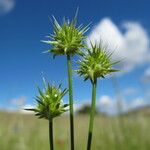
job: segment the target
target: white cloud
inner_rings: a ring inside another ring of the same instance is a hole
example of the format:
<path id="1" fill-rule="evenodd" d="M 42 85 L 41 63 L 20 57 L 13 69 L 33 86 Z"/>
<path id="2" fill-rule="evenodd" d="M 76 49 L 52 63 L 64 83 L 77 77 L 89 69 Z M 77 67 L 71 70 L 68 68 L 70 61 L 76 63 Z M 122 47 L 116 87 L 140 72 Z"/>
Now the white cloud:
<path id="1" fill-rule="evenodd" d="M 144 102 L 144 99 L 139 97 L 135 99 L 130 103 L 129 108 L 132 109 L 144 106 L 147 104 L 145 100 Z"/>
<path id="2" fill-rule="evenodd" d="M 109 106 L 113 105 L 113 101 L 112 98 L 106 95 L 104 95 L 100 98 L 99 103 L 101 106 Z"/>
<path id="3" fill-rule="evenodd" d="M 101 112 L 107 113 L 108 114 L 112 114 L 110 115 L 115 114 L 118 112 L 117 106 L 117 103 L 115 99 L 107 95 L 104 95 L 100 97 L 98 102 L 98 106 Z"/>
<path id="4" fill-rule="evenodd" d="M 103 95 L 99 98 L 97 106 L 99 107 L 100 111 L 102 111 L 103 112 L 111 115 L 116 114 L 119 112 L 125 112 L 138 108 L 145 106 L 149 104 L 149 102 L 148 102 L 142 98 L 140 97 L 138 97 L 130 101 L 124 100 L 123 100 L 119 103 L 121 103 L 120 107 L 121 105 L 120 109 L 117 102 L 117 99 L 109 96 L 107 95 Z"/>
<path id="5" fill-rule="evenodd" d="M 150 67 L 146 69 L 144 73 L 145 76 L 149 76 L 150 78 Z"/>
<path id="6" fill-rule="evenodd" d="M 21 113 L 30 114 L 34 112 L 30 111 L 26 111 L 25 109 L 31 109 L 35 108 L 35 106 L 31 104 L 24 104 L 23 102 L 23 106 L 21 103 L 21 107 L 19 104 L 19 106 L 18 108 L 13 106 L 5 107 L 7 108 L 2 108 L 1 110 L 12 113 Z M 15 101 L 10 101 L 15 103 L 13 103 L 13 104 L 18 105 L 18 100 L 17 99 L 11 99 Z M 16 103 L 17 101 L 17 104 Z M 19 103 L 20 104 L 20 102 Z"/>
<path id="7" fill-rule="evenodd" d="M 141 78 L 142 83 L 150 83 L 150 67 L 148 67 L 144 72 L 143 76 Z"/>
<path id="8" fill-rule="evenodd" d="M 101 39 L 103 41 L 104 45 L 107 45 L 109 50 L 112 51 L 116 50 L 115 51 L 113 55 L 114 60 L 119 60 L 123 59 L 122 62 L 121 67 L 124 72 L 128 72 L 145 63 L 150 61 L 149 40 L 150 40 L 146 30 L 142 27 L 142 25 L 137 22 L 123 22 L 122 27 L 125 31 L 126 32 L 122 32 L 118 27 L 118 26 L 113 23 L 111 19 L 107 18 L 104 18 L 95 26 L 89 35 L 87 41 L 88 46 L 90 44 L 89 40 L 93 42 L 99 43 Z"/>
<path id="9" fill-rule="evenodd" d="M 12 9 L 13 11 L 13 9 L 15 6 L 15 0 L 0 0 L 0 15 L 3 15 L 9 13 Z"/>
<path id="10" fill-rule="evenodd" d="M 36 106 L 34 106 L 30 104 L 26 104 L 21 108 L 24 109 L 31 109 L 35 107 Z"/>

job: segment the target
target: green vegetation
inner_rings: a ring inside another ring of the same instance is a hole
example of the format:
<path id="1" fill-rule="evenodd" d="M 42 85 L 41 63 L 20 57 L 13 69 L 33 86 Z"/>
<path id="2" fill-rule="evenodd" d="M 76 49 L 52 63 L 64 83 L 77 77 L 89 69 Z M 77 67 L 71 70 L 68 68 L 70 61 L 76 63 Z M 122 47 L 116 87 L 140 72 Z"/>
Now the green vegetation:
<path id="1" fill-rule="evenodd" d="M 82 59 L 79 62 L 78 60 L 79 68 L 77 72 L 79 75 L 84 77 L 84 80 L 90 79 L 92 86 L 92 97 L 90 114 L 89 127 L 88 135 L 87 150 L 91 150 L 92 137 L 93 133 L 94 119 L 95 115 L 96 99 L 97 79 L 100 78 L 104 78 L 106 74 L 107 75 L 117 71 L 119 71 L 112 68 L 114 64 L 119 63 L 117 62 L 112 62 L 110 58 L 111 58 L 112 53 L 108 53 L 101 43 L 99 45 L 97 44 L 92 44 L 91 42 L 91 48 L 88 48 L 86 44 L 84 43 L 86 38 L 85 34 L 89 28 L 88 26 L 83 27 L 82 25 L 81 25 L 77 27 L 77 18 L 78 8 L 76 14 L 72 21 L 64 19 L 62 24 L 58 23 L 54 16 L 53 19 L 53 34 L 48 35 L 48 40 L 42 42 L 46 43 L 46 44 L 50 45 L 50 49 L 46 52 L 51 53 L 52 53 L 54 58 L 58 55 L 64 55 L 67 59 L 68 82 L 69 95 L 70 125 L 70 134 L 71 146 L 71 150 L 75 150 L 74 137 L 74 123 L 73 94 L 72 73 L 72 56 L 76 55 L 80 55 Z M 85 51 L 81 50 L 84 49 Z M 50 149 L 53 150 L 53 148 Z"/>
<path id="2" fill-rule="evenodd" d="M 91 48 L 89 48 L 88 47 L 87 52 L 83 53 L 82 58 L 78 63 L 80 65 L 78 71 L 77 69 L 77 73 L 81 76 L 83 76 L 85 81 L 89 79 L 91 81 L 92 87 L 92 95 L 91 108 L 90 115 L 89 128 L 88 135 L 87 150 L 91 150 L 92 137 L 93 133 L 94 118 L 95 114 L 96 100 L 97 79 L 100 78 L 104 78 L 106 75 L 119 71 L 112 68 L 114 64 L 118 63 L 118 61 L 113 62 L 111 61 L 111 57 L 112 53 L 108 53 L 106 48 L 101 44 L 103 43 L 93 45 L 91 42 Z"/>
<path id="3" fill-rule="evenodd" d="M 80 50 L 81 48 L 85 47 L 83 41 L 86 37 L 85 38 L 84 33 L 88 30 L 88 26 L 84 27 L 81 25 L 77 27 L 76 22 L 77 24 L 77 19 L 76 19 L 78 11 L 77 9 L 76 15 L 72 21 L 64 19 L 62 24 L 59 24 L 57 20 L 53 16 L 53 34 L 49 34 L 51 35 L 47 37 L 50 38 L 46 41 L 43 41 L 43 42 L 52 46 L 50 50 L 46 51 L 49 53 L 52 53 L 54 57 L 58 55 L 65 55 L 67 59 L 67 63 L 68 79 L 69 98 L 70 116 L 70 132 L 71 146 L 71 150 L 74 150 L 74 119 L 73 100 L 73 94 L 72 75 L 72 63 L 71 59 L 75 54 L 79 54 L 81 53 Z"/>
<path id="4" fill-rule="evenodd" d="M 37 104 L 36 108 L 32 109 L 24 109 L 28 111 L 33 111 L 35 114 L 36 117 L 37 115 L 39 119 L 43 118 L 48 120 L 49 122 L 49 136 L 50 150 L 54 150 L 53 135 L 53 119 L 58 116 L 59 116 L 63 113 L 67 111 L 66 108 L 69 105 L 67 104 L 62 104 L 62 99 L 64 96 L 68 91 L 69 90 L 65 89 L 62 92 L 61 89 L 61 85 L 60 85 L 57 87 L 48 83 L 44 82 L 44 91 L 39 88 L 38 87 L 39 94 L 35 99 L 37 103 Z"/>
<path id="5" fill-rule="evenodd" d="M 92 150 L 150 150 L 150 141 L 149 143 L 150 135 L 150 129 L 149 131 L 150 123 L 150 117 L 142 116 L 134 117 L 130 116 L 122 118 L 118 118 L 112 117 L 113 118 L 105 117 L 101 117 L 97 115 L 95 118 L 94 128 L 93 135 Z M 29 115 L 18 114 L 12 113 L 0 113 L 0 149 L 3 150 L 44 150 L 49 149 L 48 130 L 48 125 L 46 120 L 41 121 L 41 120 L 34 117 L 33 114 Z M 55 150 L 69 150 L 68 145 L 70 141 L 69 134 L 69 120 L 68 116 L 57 117 L 54 121 L 54 134 Z M 89 117 L 85 115 L 75 116 L 75 140 L 76 150 L 82 150 L 86 149 L 87 139 L 88 123 Z"/>

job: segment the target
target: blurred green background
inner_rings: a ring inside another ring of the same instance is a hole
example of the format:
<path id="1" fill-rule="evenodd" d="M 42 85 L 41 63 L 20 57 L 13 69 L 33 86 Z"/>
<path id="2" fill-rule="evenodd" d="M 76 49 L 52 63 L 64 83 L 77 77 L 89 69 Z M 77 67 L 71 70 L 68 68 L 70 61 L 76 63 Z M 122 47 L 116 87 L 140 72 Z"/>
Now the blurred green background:
<path id="1" fill-rule="evenodd" d="M 115 116 L 110 117 L 103 115 L 97 114 L 95 120 L 93 139 L 92 146 L 92 150 L 150 150 L 150 129 L 149 131 L 150 124 L 150 108 L 145 108 L 123 115 L 117 117 Z M 0 112 L 0 150 L 49 150 L 48 135 L 48 122 L 43 120 L 38 119 L 33 116 L 33 114 L 12 113 Z M 70 142 L 69 137 L 70 139 L 69 128 L 69 116 L 65 115 L 64 116 L 56 118 L 54 122 L 54 132 L 55 150 L 70 150 Z M 88 128 L 88 115 L 84 114 L 76 114 L 75 119 L 75 150 L 82 150 L 86 149 L 87 134 Z"/>

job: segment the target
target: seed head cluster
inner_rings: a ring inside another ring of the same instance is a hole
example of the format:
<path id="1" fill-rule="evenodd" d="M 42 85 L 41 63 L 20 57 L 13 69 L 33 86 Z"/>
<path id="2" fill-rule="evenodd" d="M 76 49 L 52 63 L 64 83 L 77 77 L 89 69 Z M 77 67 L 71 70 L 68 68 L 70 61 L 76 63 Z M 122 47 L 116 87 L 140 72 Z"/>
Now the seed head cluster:
<path id="1" fill-rule="evenodd" d="M 51 45 L 52 47 L 48 52 L 52 53 L 54 57 L 58 55 L 72 55 L 76 54 L 80 52 L 80 49 L 84 47 L 83 41 L 86 37 L 85 38 L 84 33 L 88 30 L 88 26 L 84 27 L 81 24 L 78 28 L 76 25 L 76 18 L 74 18 L 71 22 L 68 20 L 64 19 L 63 23 L 61 26 L 55 18 L 54 16 L 53 19 L 53 26 L 54 30 L 52 35 L 51 35 L 47 37 L 51 39 L 43 42 L 44 42 Z"/>
<path id="2" fill-rule="evenodd" d="M 113 72 L 119 71 L 117 70 L 112 68 L 113 65 L 117 63 L 118 63 L 118 61 L 114 62 L 111 61 L 111 57 L 112 53 L 108 53 L 106 50 L 106 48 L 101 45 L 103 44 L 94 44 L 94 46 L 91 42 L 91 48 L 86 49 L 86 51 L 87 52 L 83 53 L 82 58 L 79 62 L 78 60 L 79 68 L 77 71 L 77 72 L 79 75 L 84 77 L 84 80 L 90 79 L 93 83 L 94 82 L 100 77 L 104 78 L 105 76 L 106 75 L 111 74 Z"/>
<path id="3" fill-rule="evenodd" d="M 58 86 L 58 87 L 51 85 L 48 82 L 47 86 L 46 84 L 43 92 L 39 87 L 38 89 L 39 93 L 38 97 L 37 95 L 35 99 L 37 103 L 37 104 L 35 109 L 25 109 L 27 110 L 34 111 L 36 116 L 40 117 L 38 118 L 43 118 L 48 119 L 48 120 L 58 116 L 67 111 L 66 106 L 67 108 L 68 104 L 62 104 L 62 99 L 64 96 L 68 91 L 69 90 L 65 89 L 63 91 L 59 90 L 61 89 L 61 85 Z"/>

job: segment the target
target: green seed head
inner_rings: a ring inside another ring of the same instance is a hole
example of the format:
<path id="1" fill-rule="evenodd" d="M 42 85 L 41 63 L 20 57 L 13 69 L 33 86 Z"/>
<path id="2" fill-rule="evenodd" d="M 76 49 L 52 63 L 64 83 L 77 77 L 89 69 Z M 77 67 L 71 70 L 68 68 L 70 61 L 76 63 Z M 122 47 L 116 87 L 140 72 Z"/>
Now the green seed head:
<path id="1" fill-rule="evenodd" d="M 38 97 L 37 95 L 35 99 L 37 103 L 37 104 L 35 109 L 27 109 L 25 110 L 34 111 L 36 116 L 40 117 L 38 118 L 43 118 L 48 119 L 48 120 L 58 116 L 67 111 L 66 106 L 67 108 L 68 104 L 62 104 L 62 99 L 64 96 L 68 91 L 69 90 L 65 89 L 63 91 L 59 90 L 61 89 L 61 85 L 58 86 L 58 87 L 51 85 L 48 83 L 49 84 L 45 84 L 45 87 L 43 92 L 39 87 L 38 89 L 39 93 Z"/>
<path id="2" fill-rule="evenodd" d="M 84 48 L 83 39 L 87 38 L 84 35 L 84 33 L 88 30 L 88 26 L 84 27 L 82 25 L 78 27 L 76 27 L 76 16 L 71 22 L 68 20 L 64 19 L 63 23 L 61 26 L 53 16 L 53 26 L 54 30 L 52 35 L 48 36 L 49 40 L 43 42 L 51 45 L 52 47 L 53 48 L 47 51 L 54 54 L 53 55 L 54 57 L 58 55 L 73 55 L 79 52 L 80 48 Z"/>
<path id="3" fill-rule="evenodd" d="M 85 80 L 89 79 L 93 82 L 95 82 L 97 78 L 101 77 L 104 78 L 105 76 L 106 75 L 111 74 L 113 72 L 119 71 L 114 69 L 113 70 L 112 66 L 117 63 L 119 62 L 112 62 L 110 56 L 111 58 L 112 53 L 110 53 L 106 52 L 106 48 L 101 45 L 103 44 L 96 45 L 98 44 L 93 45 L 91 42 L 91 48 L 87 49 L 87 50 L 82 56 L 82 60 L 77 62 L 80 65 L 78 71 L 77 69 L 77 73 L 81 76 L 83 76 Z"/>

